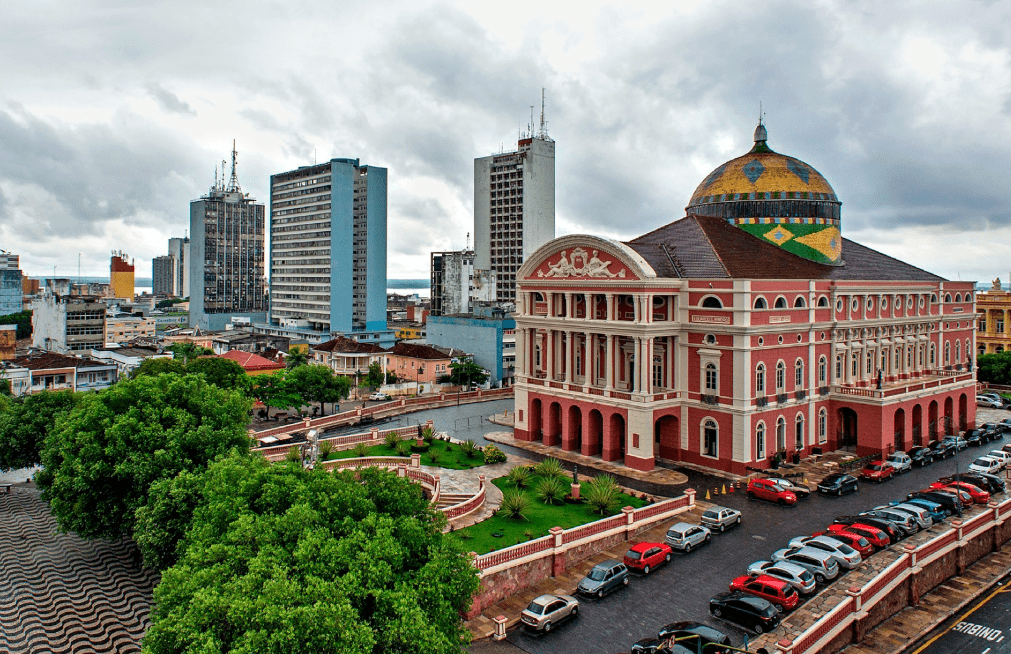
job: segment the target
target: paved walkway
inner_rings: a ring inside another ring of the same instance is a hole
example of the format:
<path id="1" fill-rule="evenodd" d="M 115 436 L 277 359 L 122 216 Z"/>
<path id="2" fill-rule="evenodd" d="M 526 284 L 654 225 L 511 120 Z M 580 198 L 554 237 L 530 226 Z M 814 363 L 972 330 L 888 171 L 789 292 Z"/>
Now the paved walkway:
<path id="1" fill-rule="evenodd" d="M 485 520 L 496 512 L 501 505 L 502 493 L 500 489 L 492 484 L 492 480 L 506 475 L 514 467 L 531 464 L 534 462 L 518 456 L 509 456 L 507 462 L 476 467 L 466 470 L 459 470 L 429 466 L 421 466 L 421 470 L 429 474 L 440 476 L 440 493 L 472 496 L 478 492 L 480 485 L 479 477 L 484 474 L 486 481 L 485 504 L 478 510 L 449 522 L 447 529 L 461 529 Z"/>
<path id="2" fill-rule="evenodd" d="M 35 473 L 41 470 L 41 467 L 36 467 L 32 468 L 29 468 L 14 470 L 7 472 L 0 472 L 0 483 L 22 484 L 30 481 L 33 477 Z"/>

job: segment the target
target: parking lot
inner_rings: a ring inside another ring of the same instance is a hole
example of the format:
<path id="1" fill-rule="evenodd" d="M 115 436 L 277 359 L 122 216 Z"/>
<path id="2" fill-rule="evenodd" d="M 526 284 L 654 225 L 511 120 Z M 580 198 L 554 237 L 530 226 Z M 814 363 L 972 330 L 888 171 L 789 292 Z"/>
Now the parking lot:
<path id="1" fill-rule="evenodd" d="M 782 507 L 748 498 L 741 493 L 719 496 L 712 501 L 742 510 L 744 523 L 721 534 L 714 532 L 711 543 L 686 555 L 678 553 L 670 564 L 661 567 L 648 576 L 636 575 L 628 586 L 601 600 L 581 598 L 580 617 L 559 626 L 548 635 L 543 636 L 518 629 L 510 631 L 508 641 L 526 652 L 594 652 L 609 653 L 628 651 L 631 644 L 642 638 L 655 635 L 660 626 L 677 620 L 695 620 L 708 623 L 731 635 L 735 643 L 742 643 L 747 634 L 728 623 L 710 618 L 708 610 L 709 598 L 727 589 L 732 578 L 745 573 L 747 566 L 756 560 L 769 559 L 773 551 L 785 546 L 792 537 L 824 529 L 837 515 L 858 513 L 925 487 L 941 476 L 961 471 L 977 456 L 1011 441 L 1009 436 L 982 447 L 965 450 L 954 457 L 877 484 L 861 481 L 859 492 L 841 497 L 812 496 L 793 507 Z M 981 412 L 981 419 L 1008 417 L 1008 412 Z"/>

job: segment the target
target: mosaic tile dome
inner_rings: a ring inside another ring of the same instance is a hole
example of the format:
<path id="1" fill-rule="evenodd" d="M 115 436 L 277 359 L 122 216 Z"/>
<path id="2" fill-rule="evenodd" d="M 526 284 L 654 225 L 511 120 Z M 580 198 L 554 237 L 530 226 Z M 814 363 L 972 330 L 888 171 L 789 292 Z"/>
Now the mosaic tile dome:
<path id="1" fill-rule="evenodd" d="M 825 178 L 811 166 L 795 158 L 774 152 L 767 145 L 767 130 L 761 122 L 755 130 L 755 145 L 749 153 L 725 163 L 708 175 L 695 191 L 686 210 L 690 214 L 722 217 L 731 224 L 807 259 L 821 263 L 835 265 L 842 263 L 842 246 L 840 214 L 841 203 Z"/>

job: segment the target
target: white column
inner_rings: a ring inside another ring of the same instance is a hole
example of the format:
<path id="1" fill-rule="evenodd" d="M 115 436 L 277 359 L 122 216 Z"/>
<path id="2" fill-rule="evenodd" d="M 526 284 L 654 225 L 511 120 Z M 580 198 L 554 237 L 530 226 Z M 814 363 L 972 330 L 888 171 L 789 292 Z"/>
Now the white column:
<path id="1" fill-rule="evenodd" d="M 643 389 L 646 394 L 653 394 L 652 373 L 653 348 L 654 344 L 652 338 L 648 338 L 643 341 L 644 358 L 643 373 Z"/>
<path id="2" fill-rule="evenodd" d="M 635 336 L 633 343 L 633 357 L 631 375 L 630 374 L 632 385 L 631 392 L 635 393 L 641 391 L 641 385 L 642 341 L 640 336 Z"/>
<path id="3" fill-rule="evenodd" d="M 566 354 L 565 381 L 569 383 L 573 382 L 574 378 L 573 370 L 575 345 L 572 331 L 565 331 L 565 350 Z"/>
<path id="4" fill-rule="evenodd" d="M 554 330 L 546 330 L 542 358 L 545 364 L 546 379 L 553 380 L 555 372 L 555 355 Z"/>
<path id="5" fill-rule="evenodd" d="M 587 331 L 584 335 L 585 337 L 583 362 L 584 368 L 584 386 L 596 386 L 596 340 L 594 335 Z"/>
<path id="6" fill-rule="evenodd" d="M 614 379 L 615 340 L 614 334 L 606 334 L 606 350 L 605 373 L 605 388 L 609 390 L 615 388 Z"/>
<path id="7" fill-rule="evenodd" d="M 570 319 L 574 317 L 575 313 L 573 303 L 573 293 L 569 292 L 564 294 L 566 305 L 565 318 Z"/>
<path id="8" fill-rule="evenodd" d="M 641 302 L 640 296 L 636 294 L 631 297 L 633 297 L 634 323 L 637 324 L 641 323 L 642 319 Z"/>
<path id="9" fill-rule="evenodd" d="M 666 366 L 667 370 L 666 379 L 666 387 L 673 390 L 676 386 L 675 377 L 675 337 L 671 336 L 667 336 L 667 357 Z"/>

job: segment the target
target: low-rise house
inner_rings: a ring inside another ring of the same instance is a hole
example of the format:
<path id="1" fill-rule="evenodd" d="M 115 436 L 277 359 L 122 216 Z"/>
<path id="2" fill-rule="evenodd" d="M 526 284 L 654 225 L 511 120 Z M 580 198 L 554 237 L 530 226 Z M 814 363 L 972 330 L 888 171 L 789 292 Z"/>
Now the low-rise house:
<path id="1" fill-rule="evenodd" d="M 153 358 L 173 358 L 173 353 L 158 347 L 138 345 L 127 345 L 129 346 L 115 347 L 107 346 L 100 350 L 92 350 L 91 357 L 96 360 L 115 364 L 120 377 L 128 376 L 146 360 Z"/>
<path id="2" fill-rule="evenodd" d="M 25 356 L 14 358 L 13 365 L 30 370 L 31 379 L 29 393 L 35 393 L 44 390 L 71 390 L 76 391 L 99 390 L 107 388 L 116 382 L 118 377 L 116 364 L 82 357 L 70 356 L 52 352 L 34 350 Z"/>
<path id="3" fill-rule="evenodd" d="M 228 359 L 236 362 L 251 376 L 274 373 L 285 368 L 284 364 L 269 360 L 256 354 L 245 352 L 238 350 L 233 350 L 220 355 L 215 355 L 221 358 Z"/>
<path id="4" fill-rule="evenodd" d="M 445 353 L 431 346 L 419 344 L 399 343 L 386 353 L 385 369 L 396 374 L 398 378 L 404 381 L 415 381 L 422 384 L 435 384 L 441 376 L 449 374 L 452 358 Z"/>
<path id="5" fill-rule="evenodd" d="M 155 338 L 157 322 L 153 319 L 131 316 L 120 316 L 118 317 L 107 317 L 106 324 L 105 343 L 124 343 L 139 338 Z"/>
<path id="6" fill-rule="evenodd" d="M 260 353 L 269 348 L 288 352 L 290 339 L 283 336 L 278 336 L 241 330 L 232 330 L 215 335 L 212 341 L 212 348 L 217 356 L 235 350 L 253 353 Z"/>
<path id="7" fill-rule="evenodd" d="M 360 342 L 341 336 L 312 347 L 309 352 L 309 360 L 329 366 L 336 374 L 353 377 L 357 374 L 367 373 L 372 363 L 378 363 L 385 368 L 386 364 L 385 357 L 387 350 L 374 344 Z"/>

